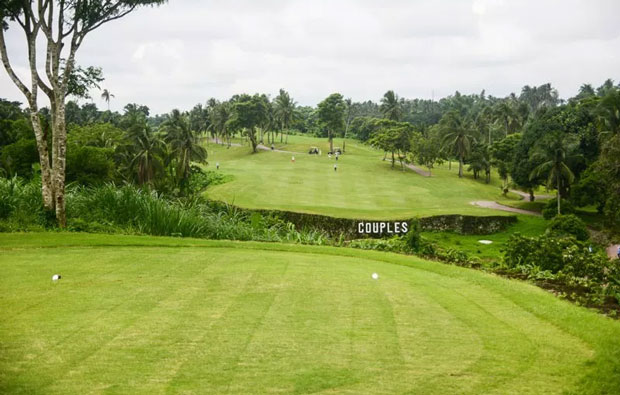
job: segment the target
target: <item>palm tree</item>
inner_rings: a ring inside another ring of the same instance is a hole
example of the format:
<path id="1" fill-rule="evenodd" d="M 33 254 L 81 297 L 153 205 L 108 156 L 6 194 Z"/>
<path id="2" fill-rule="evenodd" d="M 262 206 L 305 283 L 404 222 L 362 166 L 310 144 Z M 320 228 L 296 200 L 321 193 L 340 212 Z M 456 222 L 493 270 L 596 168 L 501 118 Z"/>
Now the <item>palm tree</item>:
<path id="1" fill-rule="evenodd" d="M 274 116 L 279 123 L 282 129 L 280 138 L 282 143 L 282 134 L 287 130 L 286 141 L 288 143 L 288 130 L 299 117 L 296 108 L 297 104 L 284 89 L 280 89 L 279 94 L 274 101 Z"/>
<path id="2" fill-rule="evenodd" d="M 115 97 L 115 95 L 111 94 L 108 89 L 104 89 L 102 95 L 101 93 L 101 98 L 105 100 L 107 103 L 108 111 L 110 111 L 110 99 L 113 97 Z"/>
<path id="3" fill-rule="evenodd" d="M 231 144 L 230 134 L 227 127 L 227 122 L 231 116 L 230 106 L 228 102 L 219 103 L 215 102 L 210 104 L 210 112 L 209 110 L 210 123 L 208 129 L 212 134 L 215 138 L 217 144 L 217 136 L 226 137 L 229 148 Z"/>
<path id="4" fill-rule="evenodd" d="M 612 88 L 606 94 L 598 103 L 597 114 L 601 132 L 601 136 L 604 136 L 620 134 L 620 89 Z"/>
<path id="5" fill-rule="evenodd" d="M 176 164 L 176 177 L 182 190 L 186 187 L 191 173 L 191 162 L 205 162 L 207 157 L 207 152 L 199 143 L 198 136 L 192 130 L 187 114 L 182 114 L 176 109 L 172 111 L 169 117 L 162 125 L 162 129 L 164 132 L 164 139 L 170 146 L 172 156 Z"/>
<path id="6" fill-rule="evenodd" d="M 578 143 L 572 134 L 567 136 L 559 130 L 551 134 L 549 138 L 545 139 L 535 146 L 532 156 L 534 158 L 538 157 L 544 160 L 541 164 L 534 168 L 528 177 L 532 180 L 543 175 L 547 175 L 547 187 L 550 188 L 555 184 L 556 188 L 557 204 L 557 215 L 561 214 L 561 189 L 563 185 L 569 186 L 574 180 L 575 176 L 567 164 L 569 160 L 580 157 L 580 155 L 571 155 Z"/>
<path id="7" fill-rule="evenodd" d="M 444 132 L 443 141 L 443 145 L 454 152 L 457 156 L 459 160 L 459 177 L 463 177 L 463 166 L 465 158 L 470 153 L 472 141 L 474 140 L 471 128 L 468 121 L 464 119 L 454 109 L 444 115 L 440 122 L 440 129 Z"/>
<path id="8" fill-rule="evenodd" d="M 398 121 L 402 118 L 402 100 L 399 100 L 398 96 L 391 90 L 386 92 L 381 100 L 380 110 L 384 117 L 391 120 Z"/>
<path id="9" fill-rule="evenodd" d="M 517 120 L 517 115 L 508 101 L 509 100 L 503 100 L 496 104 L 493 110 L 495 121 L 501 123 L 504 130 L 506 137 L 510 133 L 511 127 Z"/>
<path id="10" fill-rule="evenodd" d="M 163 170 L 163 157 L 165 145 L 163 141 L 145 125 L 145 127 L 134 133 L 131 136 L 132 143 L 129 149 L 130 160 L 129 165 L 131 169 L 136 169 L 136 173 L 139 184 L 151 184 L 153 181 L 157 172 Z"/>

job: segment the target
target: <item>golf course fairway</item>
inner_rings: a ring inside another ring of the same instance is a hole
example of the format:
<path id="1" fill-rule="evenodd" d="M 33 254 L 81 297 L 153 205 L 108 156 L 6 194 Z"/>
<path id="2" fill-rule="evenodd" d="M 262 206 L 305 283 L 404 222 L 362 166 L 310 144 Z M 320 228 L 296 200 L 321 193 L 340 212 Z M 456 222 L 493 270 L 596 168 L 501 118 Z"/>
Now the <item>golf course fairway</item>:
<path id="1" fill-rule="evenodd" d="M 563 301 L 532 285 L 479 272 L 402 255 L 329 247 L 151 237 L 56 233 L 0 234 L 0 293 L 2 312 L 0 323 L 0 393 L 162 393 L 166 392 L 225 393 L 293 392 L 446 394 L 451 393 L 620 393 L 620 322 Z M 52 282 L 53 274 L 61 274 L 61 280 Z"/>
<path id="2" fill-rule="evenodd" d="M 470 202 L 480 200 L 499 201 L 519 201 L 519 196 L 504 197 L 501 193 L 501 181 L 495 173 L 488 185 L 481 179 L 474 180 L 472 176 L 458 177 L 458 165 L 454 163 L 449 171 L 447 162 L 433 169 L 432 177 L 423 176 L 409 169 L 402 170 L 398 163 L 393 169 L 389 160 L 383 161 L 384 152 L 355 141 L 347 142 L 347 151 L 336 161 L 335 156 L 328 158 L 328 142 L 324 139 L 302 136 L 290 136 L 289 144 L 275 147 L 296 152 L 274 152 L 261 150 L 253 155 L 247 145 L 227 147 L 211 143 L 207 148 L 209 155 L 209 170 L 216 170 L 215 165 L 220 164 L 219 172 L 232 177 L 229 182 L 209 187 L 205 193 L 208 198 L 225 202 L 249 209 L 268 209 L 301 212 L 347 218 L 382 219 L 398 219 L 445 214 L 492 215 L 508 215 L 504 212 L 475 206 Z M 324 155 L 308 155 L 307 150 L 313 146 L 321 148 Z M 336 163 L 338 170 L 333 170 Z"/>

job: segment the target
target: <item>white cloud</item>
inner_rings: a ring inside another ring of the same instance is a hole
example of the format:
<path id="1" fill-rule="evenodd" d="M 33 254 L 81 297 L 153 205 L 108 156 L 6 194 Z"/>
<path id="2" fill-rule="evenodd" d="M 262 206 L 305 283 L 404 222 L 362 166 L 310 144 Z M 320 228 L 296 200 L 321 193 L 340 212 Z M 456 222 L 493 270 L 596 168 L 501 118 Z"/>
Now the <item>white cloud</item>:
<path id="1" fill-rule="evenodd" d="M 566 97 L 573 95 L 583 81 L 599 84 L 606 78 L 620 79 L 620 24 L 615 20 L 620 13 L 620 2 L 613 0 L 546 0 L 542 1 L 490 0 L 388 0 L 379 2 L 368 0 L 304 0 L 230 1 L 172 0 L 165 7 L 141 9 L 121 20 L 108 24 L 88 37 L 78 56 L 79 64 L 102 66 L 106 79 L 103 86 L 116 95 L 111 104 L 116 110 L 128 102 L 146 103 L 154 112 L 165 112 L 175 107 L 188 108 L 211 97 L 225 99 L 236 93 L 264 92 L 274 96 L 280 88 L 286 88 L 301 104 L 315 104 L 330 93 L 337 91 L 356 100 L 377 99 L 389 88 L 406 97 L 440 97 L 459 91 L 469 93 L 486 89 L 487 93 L 500 96 L 519 91 L 522 86 L 550 82 Z M 21 74 L 26 71 L 23 38 L 15 31 L 8 31 L 8 47 Z M 0 97 L 23 100 L 6 75 L 0 71 Z M 103 107 L 96 91 L 93 100 Z"/>

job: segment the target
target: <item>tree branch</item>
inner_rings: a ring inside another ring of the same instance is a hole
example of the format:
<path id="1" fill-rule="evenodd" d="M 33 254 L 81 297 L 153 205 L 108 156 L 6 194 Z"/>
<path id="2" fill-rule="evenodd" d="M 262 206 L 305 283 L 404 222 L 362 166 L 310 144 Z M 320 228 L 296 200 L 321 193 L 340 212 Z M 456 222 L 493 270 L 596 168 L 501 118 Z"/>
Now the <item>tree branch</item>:
<path id="1" fill-rule="evenodd" d="M 24 95 L 29 102 L 31 101 L 32 94 L 26 86 L 15 73 L 10 63 L 6 47 L 4 34 L 4 30 L 0 27 L 0 57 L 2 58 L 2 62 L 5 68 L 11 79 L 16 85 Z"/>

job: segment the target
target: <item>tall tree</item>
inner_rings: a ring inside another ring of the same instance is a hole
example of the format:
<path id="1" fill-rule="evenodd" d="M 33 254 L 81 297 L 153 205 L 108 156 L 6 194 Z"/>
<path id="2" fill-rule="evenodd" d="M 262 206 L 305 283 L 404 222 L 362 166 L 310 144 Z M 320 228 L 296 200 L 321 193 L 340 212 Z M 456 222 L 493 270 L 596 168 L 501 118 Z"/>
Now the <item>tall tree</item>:
<path id="1" fill-rule="evenodd" d="M 463 166 L 465 159 L 470 152 L 472 142 L 474 138 L 472 130 L 468 121 L 457 112 L 453 110 L 444 115 L 440 121 L 439 126 L 443 133 L 443 146 L 454 152 L 459 160 L 459 177 L 463 177 Z"/>
<path id="2" fill-rule="evenodd" d="M 266 96 L 257 94 L 252 96 L 245 94 L 233 98 L 232 111 L 232 115 L 227 122 L 227 128 L 243 131 L 251 142 L 253 152 L 256 153 L 258 144 L 257 134 L 257 128 L 263 125 L 267 117 L 269 102 Z"/>
<path id="3" fill-rule="evenodd" d="M 42 191 L 44 207 L 48 210 L 54 210 L 59 226 L 66 227 L 65 192 L 66 156 L 67 138 L 65 116 L 65 100 L 70 91 L 72 78 L 76 69 L 75 60 L 77 52 L 88 34 L 108 22 L 121 18 L 143 5 L 160 5 L 166 0 L 62 0 L 16 1 L 12 0 L 0 2 L 0 54 L 4 68 L 13 82 L 26 98 L 35 135 L 41 168 Z M 26 85 L 15 72 L 7 52 L 4 31 L 16 24 L 24 31 L 27 45 L 27 60 L 30 70 L 30 86 Z M 40 88 L 50 101 L 51 129 L 51 148 L 44 133 L 38 104 L 38 94 Z M 40 63 L 36 44 L 45 44 L 44 63 Z"/>
<path id="4" fill-rule="evenodd" d="M 574 174 L 567 164 L 571 157 L 577 157 L 573 153 L 578 144 L 574 135 L 567 135 L 563 132 L 555 131 L 536 145 L 532 155 L 541 157 L 545 160 L 533 170 L 530 175 L 530 180 L 542 176 L 546 176 L 547 180 L 547 187 L 551 188 L 555 185 L 557 192 L 557 215 L 561 214 L 561 192 L 563 184 L 568 186 L 576 179 Z"/>
<path id="5" fill-rule="evenodd" d="M 381 100 L 380 110 L 384 117 L 390 120 L 396 121 L 400 121 L 402 119 L 403 111 L 403 101 L 399 99 L 397 95 L 392 90 L 388 90 L 384 95 Z"/>
<path id="6" fill-rule="evenodd" d="M 288 131 L 293 124 L 299 117 L 296 108 L 297 104 L 284 89 L 280 89 L 279 94 L 274 101 L 274 113 L 276 121 L 278 122 L 281 129 L 281 138 L 280 136 L 281 143 L 283 133 L 286 132 L 286 142 L 288 142 Z"/>
<path id="7" fill-rule="evenodd" d="M 112 97 L 116 97 L 107 89 L 104 89 L 101 95 L 101 97 L 107 104 L 108 111 L 110 111 L 110 100 Z"/>
<path id="8" fill-rule="evenodd" d="M 328 139 L 330 146 L 330 152 L 334 153 L 333 146 L 333 134 L 340 131 L 344 128 L 344 114 L 346 109 L 346 105 L 342 95 L 338 93 L 334 93 L 329 96 L 318 104 L 318 114 L 320 123 L 327 129 Z"/>
<path id="9" fill-rule="evenodd" d="M 197 135 L 198 132 L 192 130 L 189 118 L 187 114 L 182 114 L 176 109 L 171 112 L 168 119 L 161 125 L 164 132 L 164 140 L 169 144 L 175 164 L 175 168 L 176 180 L 182 192 L 187 186 L 191 172 L 191 162 L 205 163 L 207 156 L 207 152 L 200 144 Z"/>

